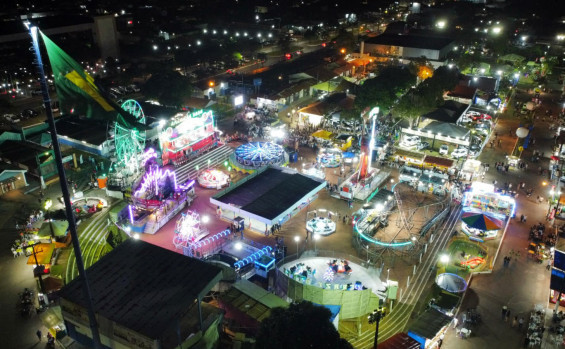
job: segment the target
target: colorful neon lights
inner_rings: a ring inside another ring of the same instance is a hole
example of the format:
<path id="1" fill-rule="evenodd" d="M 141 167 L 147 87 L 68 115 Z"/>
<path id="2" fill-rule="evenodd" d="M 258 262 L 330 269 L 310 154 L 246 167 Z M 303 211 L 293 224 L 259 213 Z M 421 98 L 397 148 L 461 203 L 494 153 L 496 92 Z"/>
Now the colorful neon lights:
<path id="1" fill-rule="evenodd" d="M 142 193 L 149 191 L 152 187 L 155 191 L 156 197 L 159 193 L 159 181 L 160 181 L 168 177 L 173 177 L 174 190 L 178 189 L 176 180 L 176 176 L 174 171 L 167 170 L 163 171 L 161 168 L 153 167 L 149 171 L 145 173 L 140 186 L 134 194 L 135 197 L 137 197 Z"/>
<path id="2" fill-rule="evenodd" d="M 412 243 L 411 241 L 403 242 L 397 242 L 385 243 L 381 241 L 377 240 L 374 239 L 365 235 L 361 232 L 359 231 L 357 227 L 357 222 L 356 224 L 355 222 L 354 229 L 360 236 L 362 238 L 367 241 L 375 244 L 380 246 L 389 247 L 401 247 L 411 245 Z"/>
<path id="3" fill-rule="evenodd" d="M 258 260 L 261 256 L 268 254 L 272 251 L 272 247 L 268 246 L 266 246 L 260 250 L 246 257 L 245 258 L 234 263 L 234 267 L 239 268 L 241 268 L 246 265 L 253 262 Z"/>
<path id="4" fill-rule="evenodd" d="M 141 162 L 142 166 L 146 166 L 145 165 L 149 160 L 153 158 L 157 158 L 157 154 L 153 148 L 149 148 L 143 153 Z"/>

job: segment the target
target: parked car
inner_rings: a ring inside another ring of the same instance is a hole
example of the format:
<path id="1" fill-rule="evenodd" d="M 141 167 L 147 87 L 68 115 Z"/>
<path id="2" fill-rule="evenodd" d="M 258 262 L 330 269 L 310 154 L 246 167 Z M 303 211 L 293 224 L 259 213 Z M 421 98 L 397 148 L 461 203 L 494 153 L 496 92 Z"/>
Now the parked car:
<path id="1" fill-rule="evenodd" d="M 136 85 L 132 84 L 133 85 L 129 85 L 128 88 L 129 88 L 131 92 L 136 92 L 134 93 L 140 92 L 140 88 Z"/>
<path id="2" fill-rule="evenodd" d="M 399 146 L 405 148 L 412 148 L 417 146 L 421 141 L 419 136 L 406 136 L 403 141 L 400 142 Z"/>
<path id="3" fill-rule="evenodd" d="M 11 114 L 4 114 L 4 120 L 5 118 L 8 122 L 15 123 L 19 122 L 21 121 L 21 117 L 17 115 Z"/>
<path id="4" fill-rule="evenodd" d="M 444 144 L 440 146 L 439 150 L 439 154 L 442 155 L 448 155 L 449 149 L 448 145 Z"/>
<path id="5" fill-rule="evenodd" d="M 469 148 L 469 155 L 473 156 L 474 157 L 478 156 L 480 152 L 481 148 L 480 144 L 478 144 L 474 143 L 476 144 L 471 144 Z"/>
<path id="6" fill-rule="evenodd" d="M 452 157 L 455 158 L 460 158 L 465 157 L 467 156 L 469 152 L 467 148 L 465 148 L 461 147 L 454 150 L 451 154 Z"/>
<path id="7" fill-rule="evenodd" d="M 32 109 L 24 109 L 21 113 L 21 115 L 25 118 L 29 118 L 38 116 L 39 114 L 38 112 Z"/>
<path id="8" fill-rule="evenodd" d="M 417 146 L 417 150 L 421 150 L 428 149 L 430 146 L 429 142 L 425 141 L 420 142 Z"/>

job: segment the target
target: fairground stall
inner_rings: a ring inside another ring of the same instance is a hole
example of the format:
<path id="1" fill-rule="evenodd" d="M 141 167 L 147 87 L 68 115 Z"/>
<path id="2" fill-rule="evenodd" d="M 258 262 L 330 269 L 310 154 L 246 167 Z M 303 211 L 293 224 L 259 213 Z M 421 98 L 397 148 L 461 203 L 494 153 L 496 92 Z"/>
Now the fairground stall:
<path id="1" fill-rule="evenodd" d="M 212 111 L 200 110 L 192 113 L 179 113 L 171 120 L 169 126 L 164 131 L 160 133 L 159 138 L 162 154 L 162 158 L 163 166 L 170 163 L 177 166 L 189 161 L 194 158 L 200 153 L 217 146 L 218 142 L 217 134 L 214 128 L 214 119 Z"/>
<path id="2" fill-rule="evenodd" d="M 405 150 L 401 149 L 397 149 L 394 153 L 392 157 L 393 161 L 400 164 L 411 165 L 417 167 L 422 167 L 423 163 L 426 156 L 425 154 L 413 151 Z"/>
<path id="3" fill-rule="evenodd" d="M 417 189 L 421 192 L 427 192 L 439 195 L 444 195 L 448 192 L 449 184 L 449 176 L 442 172 L 433 171 L 429 170 L 425 170 L 418 180 L 418 185 Z"/>
<path id="4" fill-rule="evenodd" d="M 405 165 L 406 166 L 402 166 L 399 170 L 399 181 L 402 182 L 407 182 L 411 184 L 418 181 L 421 176 L 423 171 L 419 168 L 409 166 Z"/>
<path id="5" fill-rule="evenodd" d="M 473 182 L 469 191 L 465 192 L 463 197 L 462 204 L 464 207 L 468 207 L 478 209 L 484 212 L 491 213 L 495 215 L 514 217 L 515 213 L 516 205 L 514 198 L 495 191 L 494 185 L 480 182 Z"/>
<path id="6" fill-rule="evenodd" d="M 477 178 L 481 175 L 481 161 L 472 159 L 469 159 L 464 162 L 462 167 L 460 171 L 460 178 L 467 181 L 470 181 Z"/>

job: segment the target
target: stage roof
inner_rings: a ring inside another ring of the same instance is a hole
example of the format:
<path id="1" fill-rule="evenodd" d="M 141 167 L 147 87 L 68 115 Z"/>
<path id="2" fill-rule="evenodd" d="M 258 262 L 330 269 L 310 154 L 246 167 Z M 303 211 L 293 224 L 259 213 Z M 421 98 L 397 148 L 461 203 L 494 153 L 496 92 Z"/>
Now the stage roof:
<path id="1" fill-rule="evenodd" d="M 418 317 L 415 322 L 413 322 L 409 329 L 409 332 L 412 332 L 424 338 L 430 339 L 435 337 L 442 328 L 447 325 L 452 321 L 452 317 L 448 316 L 437 310 L 433 308 L 430 308 Z"/>
<path id="2" fill-rule="evenodd" d="M 405 333 L 401 332 L 396 334 L 385 341 L 379 344 L 379 349 L 416 349 L 420 348 L 420 344 L 414 339 L 409 336 Z"/>
<path id="3" fill-rule="evenodd" d="M 222 271 L 215 266 L 151 244 L 140 240 L 128 239 L 102 258 L 87 270 L 92 293 L 95 312 L 100 315 L 120 325 L 153 339 L 159 339 L 165 331 L 183 318 L 195 304 L 195 299 L 204 296 L 222 278 Z M 60 297 L 85 308 L 80 278 L 76 278 L 60 290 Z"/>
<path id="4" fill-rule="evenodd" d="M 230 190 L 211 199 L 212 202 L 216 201 L 228 205 L 232 205 L 237 207 L 241 210 L 271 221 L 309 195 L 314 191 L 321 190 L 325 185 L 325 181 L 301 174 L 293 169 L 271 167 L 251 178 L 240 185 L 237 185 Z"/>
<path id="5" fill-rule="evenodd" d="M 289 303 L 277 296 L 271 293 L 247 280 L 243 279 L 237 281 L 231 288 L 220 296 L 220 299 L 236 308 L 250 317 L 260 322 L 269 316 L 272 308 L 279 307 L 288 307 Z"/>

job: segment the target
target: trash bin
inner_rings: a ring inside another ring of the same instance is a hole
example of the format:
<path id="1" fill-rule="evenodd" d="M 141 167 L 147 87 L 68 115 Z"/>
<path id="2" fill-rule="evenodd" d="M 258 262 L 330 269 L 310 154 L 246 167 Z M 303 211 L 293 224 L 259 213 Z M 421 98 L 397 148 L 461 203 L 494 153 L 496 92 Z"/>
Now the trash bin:
<path id="1" fill-rule="evenodd" d="M 100 176 L 97 178 L 98 186 L 101 189 L 105 188 L 107 184 L 107 176 L 103 175 L 105 176 Z"/>

